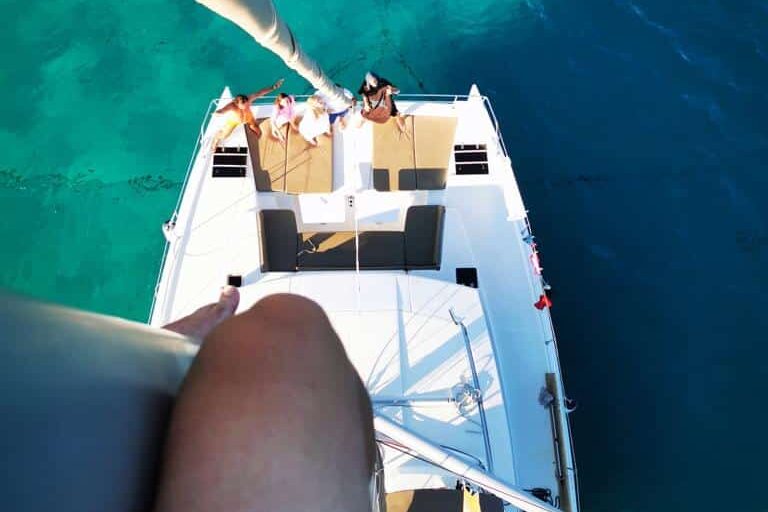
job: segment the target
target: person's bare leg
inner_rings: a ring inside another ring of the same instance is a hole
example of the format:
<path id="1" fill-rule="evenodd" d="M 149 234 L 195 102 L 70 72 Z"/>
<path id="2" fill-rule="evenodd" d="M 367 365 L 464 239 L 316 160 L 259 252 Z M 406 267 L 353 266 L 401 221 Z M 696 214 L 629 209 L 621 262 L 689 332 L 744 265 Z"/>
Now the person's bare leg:
<path id="1" fill-rule="evenodd" d="M 239 293 L 238 289 L 232 286 L 225 286 L 222 290 L 219 301 L 202 307 L 190 315 L 164 326 L 164 328 L 187 336 L 199 343 L 220 323 L 234 314 L 239 303 Z"/>
<path id="2" fill-rule="evenodd" d="M 280 144 L 284 145 L 286 141 L 285 142 L 285 138 L 284 131 L 282 127 L 277 127 L 274 123 L 270 122 L 271 131 L 271 135 L 273 139 L 277 140 Z"/>
<path id="3" fill-rule="evenodd" d="M 156 507 L 157 512 L 196 511 L 310 510 L 320 512 L 371 511 L 369 488 L 375 454 L 371 407 L 369 397 L 322 309 L 307 299 L 290 295 L 273 295 L 257 303 L 251 310 L 222 322 L 206 339 L 182 387 L 170 425 Z"/>
<path id="4" fill-rule="evenodd" d="M 261 128 L 257 124 L 253 123 L 255 124 L 249 124 L 248 127 L 256 136 L 257 138 L 261 138 L 262 134 Z"/>
<path id="5" fill-rule="evenodd" d="M 211 152 L 215 151 L 218 144 L 226 140 L 231 134 L 238 125 L 232 124 L 228 124 L 220 130 L 214 137 L 211 146 Z"/>
<path id="6" fill-rule="evenodd" d="M 405 118 L 402 114 L 398 112 L 395 117 L 396 123 L 399 130 L 400 137 L 405 137 L 409 139 L 410 135 L 407 130 L 405 123 Z"/>
<path id="7" fill-rule="evenodd" d="M 221 140 L 220 133 L 222 132 L 218 132 L 213 138 L 209 149 L 211 153 L 215 152 L 216 149 Z"/>

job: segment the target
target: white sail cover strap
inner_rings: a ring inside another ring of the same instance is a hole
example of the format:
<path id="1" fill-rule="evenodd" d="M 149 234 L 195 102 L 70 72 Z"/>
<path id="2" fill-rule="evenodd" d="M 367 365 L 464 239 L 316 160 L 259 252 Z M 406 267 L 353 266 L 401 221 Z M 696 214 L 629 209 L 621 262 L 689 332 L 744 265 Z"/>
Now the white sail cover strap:
<path id="1" fill-rule="evenodd" d="M 351 104 L 350 100 L 344 96 L 342 89 L 338 87 L 327 77 L 314 60 L 304 53 L 290 29 L 278 15 L 272 0 L 196 0 L 196 1 L 223 17 L 233 22 L 253 37 L 260 44 L 280 57 L 288 67 L 294 70 L 313 85 L 324 96 L 335 103 Z"/>

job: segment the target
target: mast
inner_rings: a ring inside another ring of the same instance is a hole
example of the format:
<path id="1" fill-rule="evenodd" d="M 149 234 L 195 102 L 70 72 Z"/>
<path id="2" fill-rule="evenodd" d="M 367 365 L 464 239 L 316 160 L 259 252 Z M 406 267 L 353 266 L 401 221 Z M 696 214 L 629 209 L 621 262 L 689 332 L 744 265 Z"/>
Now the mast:
<path id="1" fill-rule="evenodd" d="M 288 67 L 294 70 L 309 82 L 326 97 L 335 101 L 350 103 L 344 96 L 341 88 L 335 86 L 315 61 L 303 51 L 290 29 L 278 15 L 272 0 L 195 0 L 201 4 L 237 25 L 250 35 L 261 45 L 281 58 Z"/>

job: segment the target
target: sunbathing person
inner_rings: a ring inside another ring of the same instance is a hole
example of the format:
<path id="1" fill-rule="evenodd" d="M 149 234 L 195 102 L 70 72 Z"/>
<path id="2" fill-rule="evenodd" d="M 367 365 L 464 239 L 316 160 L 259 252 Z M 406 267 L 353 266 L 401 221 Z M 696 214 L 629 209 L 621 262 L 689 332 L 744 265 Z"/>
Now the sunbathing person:
<path id="1" fill-rule="evenodd" d="M 318 146 L 317 136 L 324 134 L 331 135 L 331 127 L 328 113 L 325 105 L 318 95 L 314 95 L 307 99 L 305 113 L 299 125 L 299 131 L 306 141 L 314 146 Z"/>
<path id="2" fill-rule="evenodd" d="M 229 103 L 215 111 L 215 114 L 225 114 L 227 117 L 224 125 L 213 138 L 210 146 L 211 151 L 215 151 L 217 146 L 229 137 L 234 129 L 241 124 L 244 124 L 258 136 L 261 136 L 261 130 L 257 124 L 250 107 L 253 101 L 279 88 L 282 84 L 284 80 L 280 79 L 271 86 L 260 90 L 247 96 L 242 94 L 238 95 Z"/>
<path id="3" fill-rule="evenodd" d="M 406 133 L 403 115 L 397 109 L 393 96 L 401 92 L 392 83 L 372 72 L 368 72 L 358 91 L 363 100 L 363 108 L 362 115 L 364 119 L 379 123 L 385 123 L 390 117 L 394 117 L 401 133 Z"/>
<path id="4" fill-rule="evenodd" d="M 338 120 L 342 130 L 346 129 L 347 119 L 352 111 L 353 112 L 357 101 L 351 91 L 342 87 L 338 84 L 334 84 L 338 87 L 342 89 L 342 93 L 346 100 L 347 101 L 341 101 L 330 98 L 323 95 L 318 91 L 315 92 L 315 95 L 320 97 L 325 104 L 329 115 L 329 122 L 332 128 L 337 120 Z"/>
<path id="5" fill-rule="evenodd" d="M 295 101 L 294 97 L 285 93 L 280 93 L 276 99 L 273 112 L 270 118 L 271 135 L 285 145 L 286 142 L 284 130 L 281 128 L 287 124 L 294 130 L 298 130 L 296 113 L 295 112 Z"/>

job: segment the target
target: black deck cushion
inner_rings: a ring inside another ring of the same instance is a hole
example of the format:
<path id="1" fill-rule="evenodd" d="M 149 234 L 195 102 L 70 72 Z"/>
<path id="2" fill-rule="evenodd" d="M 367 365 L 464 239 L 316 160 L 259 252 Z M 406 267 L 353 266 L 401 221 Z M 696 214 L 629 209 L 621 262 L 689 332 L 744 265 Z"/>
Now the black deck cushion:
<path id="1" fill-rule="evenodd" d="M 445 208 L 441 205 L 422 205 L 420 206 L 412 206 L 407 210 L 405 228 L 405 243 L 406 269 L 439 269 L 441 261 L 443 227 Z"/>
<path id="2" fill-rule="evenodd" d="M 347 270 L 354 269 L 356 265 L 355 256 L 355 241 L 353 232 L 328 232 L 324 233 L 302 233 L 303 240 L 298 257 L 298 268 L 304 270 Z M 404 232 L 363 232 L 358 235 L 360 268 L 368 269 L 404 269 L 405 263 Z"/>
<path id="3" fill-rule="evenodd" d="M 373 185 L 375 190 L 382 192 L 390 191 L 390 186 L 389 169 L 384 169 L 374 168 L 372 172 L 373 174 Z"/>
<path id="4" fill-rule="evenodd" d="M 415 170 L 416 186 L 417 190 L 441 190 L 446 188 L 447 170 L 443 168 L 419 168 Z"/>
<path id="5" fill-rule="evenodd" d="M 355 243 L 354 232 L 326 232 L 322 233 L 302 233 L 304 240 L 298 258 L 298 267 L 302 270 L 346 270 L 355 268 Z"/>
<path id="6" fill-rule="evenodd" d="M 262 271 L 329 270 L 348 270 L 356 268 L 354 232 L 298 233 L 295 216 L 292 210 L 263 210 L 259 212 L 261 232 Z M 440 269 L 445 207 L 440 205 L 411 206 L 406 213 L 405 232 L 385 231 L 361 232 L 358 236 L 360 269 Z"/>
<path id="7" fill-rule="evenodd" d="M 462 504 L 463 500 L 462 491 L 451 489 L 417 489 L 386 494 L 386 511 L 391 512 L 424 512 L 447 511 L 452 512 L 462 510 Z M 485 493 L 480 493 L 480 511 L 485 512 L 503 512 L 504 508 L 502 500 L 493 495 Z"/>
<path id="8" fill-rule="evenodd" d="M 295 271 L 297 266 L 298 240 L 297 226 L 293 210 L 261 210 L 259 214 L 261 235 L 262 271 Z"/>
<path id="9" fill-rule="evenodd" d="M 362 232 L 359 236 L 359 259 L 361 268 L 370 269 L 391 270 L 389 269 L 402 270 L 405 265 L 405 242 L 404 233 L 400 232 L 382 231 L 373 231 L 369 232 Z"/>
<path id="10" fill-rule="evenodd" d="M 413 169 L 400 169 L 397 171 L 398 183 L 398 188 L 395 190 L 417 190 L 417 184 L 416 171 Z M 385 169 L 373 168 L 373 181 L 374 189 L 382 192 L 391 191 L 390 178 L 390 169 Z"/>

